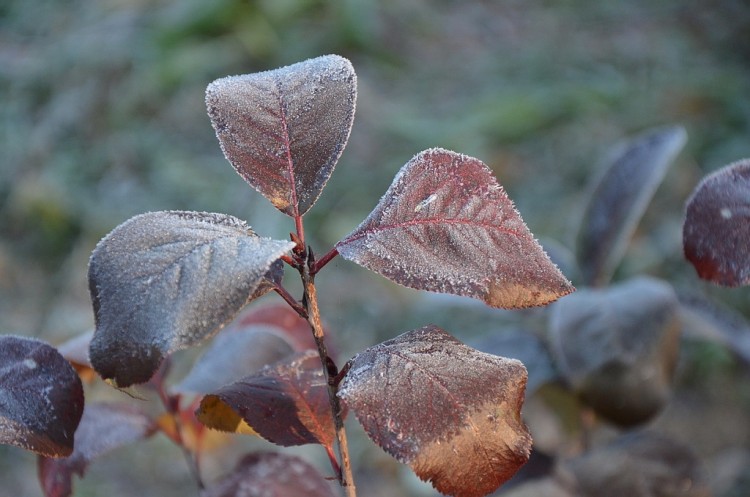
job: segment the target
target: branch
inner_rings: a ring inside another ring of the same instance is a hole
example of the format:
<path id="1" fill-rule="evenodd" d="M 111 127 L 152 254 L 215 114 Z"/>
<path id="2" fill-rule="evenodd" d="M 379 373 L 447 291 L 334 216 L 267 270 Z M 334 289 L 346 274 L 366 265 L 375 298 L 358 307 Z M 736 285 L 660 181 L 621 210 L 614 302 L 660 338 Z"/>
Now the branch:
<path id="1" fill-rule="evenodd" d="M 312 251 L 308 251 L 310 255 L 309 264 L 303 265 L 301 275 L 304 286 L 304 296 L 303 303 L 308 315 L 307 319 L 313 333 L 328 387 L 329 397 L 339 450 L 340 469 L 334 466 L 334 471 L 338 470 L 339 482 L 345 490 L 347 497 L 356 497 L 356 493 L 348 447 L 348 443 L 344 426 L 340 401 L 337 395 L 338 386 L 334 379 L 337 373 L 332 361 L 327 352 L 324 333 L 319 312 L 317 293 L 311 268 L 315 266 Z"/>

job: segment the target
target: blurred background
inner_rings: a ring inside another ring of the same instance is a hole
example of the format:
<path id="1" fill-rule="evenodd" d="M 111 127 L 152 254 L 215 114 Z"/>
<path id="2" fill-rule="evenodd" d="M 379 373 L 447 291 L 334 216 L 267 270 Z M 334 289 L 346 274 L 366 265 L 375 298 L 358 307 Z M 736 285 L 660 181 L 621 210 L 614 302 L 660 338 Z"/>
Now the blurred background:
<path id="1" fill-rule="evenodd" d="M 207 83 L 222 76 L 270 69 L 331 52 L 350 58 L 358 75 L 359 95 L 354 127 L 346 149 L 321 199 L 305 218 L 307 236 L 319 254 L 325 252 L 370 212 L 401 166 L 422 149 L 438 146 L 479 157 L 493 169 L 535 235 L 544 243 L 571 247 L 587 187 L 603 156 L 617 142 L 655 125 L 682 124 L 688 131 L 688 143 L 650 206 L 616 279 L 639 273 L 663 277 L 678 286 L 705 286 L 682 259 L 680 231 L 685 200 L 703 174 L 750 155 L 750 5 L 743 0 L 582 1 L 316 0 L 67 0 L 4 0 L 0 6 L 0 332 L 39 337 L 55 345 L 94 326 L 86 279 L 87 258 L 99 239 L 118 224 L 141 211 L 180 209 L 225 212 L 246 220 L 262 235 L 285 239 L 294 224 L 244 183 L 223 157 L 205 111 L 204 93 Z M 431 321 L 464 338 L 498 329 L 508 315 L 462 299 L 426 295 L 400 287 L 338 258 L 320 279 L 323 315 L 338 338 L 342 357 Z M 691 355 L 697 366 L 683 377 L 690 394 L 730 416 L 730 421 L 698 433 L 688 421 L 682 433 L 708 461 L 748 444 L 750 392 L 744 371 L 728 351 L 704 347 Z M 76 483 L 79 495 L 195 495 L 178 451 L 164 443 L 152 441 L 95 463 L 90 478 Z M 33 455 L 0 445 L 0 495 L 39 495 Z M 706 289 L 750 317 L 747 290 Z M 382 464 L 401 475 L 384 454 L 367 464 L 374 473 Z M 742 378 L 726 399 L 713 386 Z M 431 495 L 418 485 L 414 495 Z"/>

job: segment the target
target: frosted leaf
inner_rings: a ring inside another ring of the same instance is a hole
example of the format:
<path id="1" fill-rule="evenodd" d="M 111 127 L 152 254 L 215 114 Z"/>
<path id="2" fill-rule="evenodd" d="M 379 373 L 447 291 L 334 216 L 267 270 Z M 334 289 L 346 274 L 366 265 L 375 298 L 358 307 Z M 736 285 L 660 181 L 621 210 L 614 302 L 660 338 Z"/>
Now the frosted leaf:
<path id="1" fill-rule="evenodd" d="M 603 174 L 598 180 L 585 208 L 577 239 L 577 257 L 585 283 L 602 285 L 608 281 L 623 256 L 628 243 L 638 223 L 672 162 L 685 144 L 687 139 L 685 130 L 681 127 L 668 127 L 654 129 L 640 135 L 613 150 Z"/>
<path id="2" fill-rule="evenodd" d="M 209 114 L 224 154 L 243 179 L 271 201 L 276 208 L 290 216 L 303 215 L 316 201 L 329 178 L 348 140 L 354 116 L 356 97 L 356 76 L 350 61 L 337 55 L 327 55 L 273 70 L 253 74 L 221 78 L 211 83 L 206 90 L 206 102 Z"/>
<path id="3" fill-rule="evenodd" d="M 632 426 L 645 422 L 659 412 L 669 399 L 679 348 L 680 325 L 677 298 L 671 286 L 665 282 L 653 278 L 641 277 L 601 290 L 582 290 L 554 305 L 550 320 L 550 330 L 553 354 L 561 372 L 577 394 L 602 417 L 621 426 Z"/>
<path id="4" fill-rule="evenodd" d="M 308 351 L 296 354 L 264 368 L 256 373 L 224 387 L 203 398 L 196 414 L 199 420 L 208 427 L 224 431 L 238 432 L 245 422 L 254 432 L 277 445 L 288 446 L 317 443 L 332 450 L 335 434 L 329 399 L 328 388 L 317 351 Z"/>
<path id="5" fill-rule="evenodd" d="M 407 287 L 474 297 L 494 307 L 519 308 L 546 304 L 575 290 L 550 260 L 528 229 L 512 203 L 487 166 L 477 159 L 441 149 L 430 149 L 417 155 L 403 167 L 375 209 L 359 226 L 335 246 L 343 257 Z"/>
<path id="6" fill-rule="evenodd" d="M 82 416 L 84 403 L 83 388 L 80 379 L 70 364 L 50 345 L 36 339 L 5 335 L 0 338 L 0 443 L 12 445 L 51 457 L 68 456 L 73 450 L 74 434 Z"/>
<path id="7" fill-rule="evenodd" d="M 355 356 L 340 386 L 338 394 L 355 414 L 370 438 L 398 460 L 409 465 L 420 478 L 431 483 L 439 492 L 460 497 L 480 497 L 492 492 L 511 477 L 529 458 L 531 438 L 520 416 L 527 376 L 524 366 L 518 361 L 480 352 L 463 344 L 438 327 L 431 325 L 404 334 L 370 348 Z"/>
<path id="8" fill-rule="evenodd" d="M 220 481 L 212 485 L 202 493 L 202 497 L 335 497 L 339 495 L 332 489 L 332 483 L 325 480 L 315 468 L 300 458 L 295 456 L 277 453 L 259 453 L 245 455 L 231 473 L 226 476 Z"/>
<path id="9" fill-rule="evenodd" d="M 114 449 L 145 439 L 155 432 L 155 425 L 148 416 L 134 406 L 102 403 L 91 403 L 86 406 L 79 426 L 76 432 L 76 442 L 75 449 L 69 457 L 62 459 L 39 458 L 39 477 L 42 488 L 46 497 L 66 497 L 72 495 L 72 482 L 73 474 L 83 477 L 88 465 L 95 459 Z"/>
<path id="10" fill-rule="evenodd" d="M 701 278 L 717 284 L 732 287 L 750 285 L 750 192 L 750 158 L 729 165 L 705 177 L 696 188 L 687 203 L 686 216 L 683 228 L 683 242 L 685 257 L 690 261 Z"/>
<path id="11" fill-rule="evenodd" d="M 215 333 L 238 313 L 265 278 L 272 264 L 293 247 L 295 243 L 260 238 L 241 220 L 228 215 L 177 211 L 163 211 L 139 215 L 120 225 L 99 242 L 92 254 L 89 266 L 89 284 L 96 320 L 96 330 L 90 346 L 90 360 L 95 370 L 106 379 L 113 379 L 120 388 L 147 381 L 156 372 L 164 357 L 174 351 L 198 344 Z"/>

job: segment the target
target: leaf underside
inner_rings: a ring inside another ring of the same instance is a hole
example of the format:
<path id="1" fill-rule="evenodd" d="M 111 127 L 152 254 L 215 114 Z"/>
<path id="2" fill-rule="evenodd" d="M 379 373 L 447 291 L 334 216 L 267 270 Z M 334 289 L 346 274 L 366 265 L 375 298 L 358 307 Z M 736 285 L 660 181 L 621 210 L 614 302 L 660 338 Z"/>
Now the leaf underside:
<path id="1" fill-rule="evenodd" d="M 750 203 L 750 158 L 729 165 L 703 179 L 687 202 L 686 217 L 683 228 L 683 244 L 685 257 L 689 260 L 701 278 L 723 286 L 736 287 L 750 284 Z"/>
<path id="2" fill-rule="evenodd" d="M 315 203 L 331 174 L 348 140 L 354 116 L 356 97 L 356 76 L 350 61 L 337 55 L 327 55 L 273 70 L 253 74 L 221 78 L 211 83 L 206 90 L 206 101 L 208 112 L 225 156 L 245 181 L 259 191 L 279 210 L 292 217 L 301 216 Z"/>
<path id="3" fill-rule="evenodd" d="M 238 313 L 265 280 L 273 263 L 293 247 L 294 243 L 260 238 L 241 220 L 224 214 L 171 211 L 163 211 L 139 215 L 118 226 L 98 244 L 92 254 L 89 266 L 89 286 L 96 319 L 96 330 L 90 346 L 90 360 L 95 370 L 105 379 L 113 379 L 118 386 L 123 387 L 147 381 L 156 372 L 164 357 L 174 351 L 194 345 L 211 336 Z"/>
<path id="4" fill-rule="evenodd" d="M 431 149 L 418 154 L 402 168 L 377 206 L 364 222 L 335 246 L 343 257 L 407 287 L 474 297 L 494 307 L 521 308 L 546 304 L 575 290 L 570 283 L 550 260 L 528 229 L 512 203 L 487 166 L 477 159 L 441 149 Z"/>
<path id="5" fill-rule="evenodd" d="M 632 236 L 638 223 L 671 164 L 686 142 L 686 132 L 681 126 L 654 129 L 640 135 L 615 150 L 604 173 L 598 180 L 585 208 L 576 243 L 577 257 L 585 283 L 601 285 L 607 282 L 624 255 L 628 242 Z"/>
<path id="6" fill-rule="evenodd" d="M 203 398 L 196 414 L 199 420 L 208 427 L 224 431 L 236 432 L 243 426 L 243 422 L 259 435 L 273 443 L 284 446 L 290 446 L 314 443 L 321 444 L 328 448 L 332 448 L 335 433 L 328 394 L 328 387 L 316 350 L 296 354 L 264 368 L 259 372 L 226 386 Z"/>
<path id="7" fill-rule="evenodd" d="M 355 356 L 338 392 L 348 407 L 353 410 L 370 438 L 398 460 L 409 465 L 420 478 L 431 482 L 439 492 L 460 497 L 480 497 L 492 492 L 511 477 L 528 459 L 532 440 L 520 416 L 527 376 L 525 368 L 519 361 L 482 353 L 463 344 L 438 327 L 431 325 L 407 333 L 370 348 Z"/>
<path id="8" fill-rule="evenodd" d="M 84 403 L 83 388 L 79 378 L 72 366 L 51 346 L 38 340 L 24 337 L 2 336 L 0 340 L 0 444 L 9 444 L 50 457 L 62 457 L 70 455 L 73 450 L 74 434 L 82 416 Z"/>

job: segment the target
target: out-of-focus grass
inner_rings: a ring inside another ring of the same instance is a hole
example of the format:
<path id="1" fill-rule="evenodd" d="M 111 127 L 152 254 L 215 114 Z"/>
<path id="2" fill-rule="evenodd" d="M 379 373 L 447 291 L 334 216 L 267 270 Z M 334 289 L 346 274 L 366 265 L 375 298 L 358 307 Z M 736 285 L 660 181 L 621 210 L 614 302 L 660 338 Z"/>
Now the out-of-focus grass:
<path id="1" fill-rule="evenodd" d="M 678 281 L 692 281 L 691 269 L 682 262 L 677 231 L 682 214 L 682 203 L 701 175 L 750 153 L 750 5 L 740 0 L 681 0 L 614 2 L 474 1 L 242 0 L 75 0 L 67 2 L 7 0 L 0 11 L 0 331 L 36 335 L 55 343 L 93 325 L 85 278 L 87 255 L 103 234 L 132 215 L 152 209 L 185 209 L 229 212 L 249 221 L 261 234 L 284 238 L 293 226 L 240 180 L 222 156 L 205 112 L 203 97 L 206 84 L 217 77 L 268 69 L 325 53 L 338 53 L 351 58 L 359 77 L 359 102 L 350 143 L 317 206 L 306 216 L 307 230 L 319 252 L 325 251 L 368 213 L 402 164 L 425 147 L 440 146 L 477 156 L 493 168 L 536 236 L 569 242 L 584 188 L 604 151 L 616 141 L 649 126 L 680 122 L 688 128 L 689 144 L 660 191 L 622 271 L 648 271 Z M 321 302 L 329 319 L 354 349 L 403 331 L 421 314 L 417 295 L 337 260 L 328 279 L 318 278 L 331 300 Z M 747 292 L 726 296 L 745 307 Z"/>

